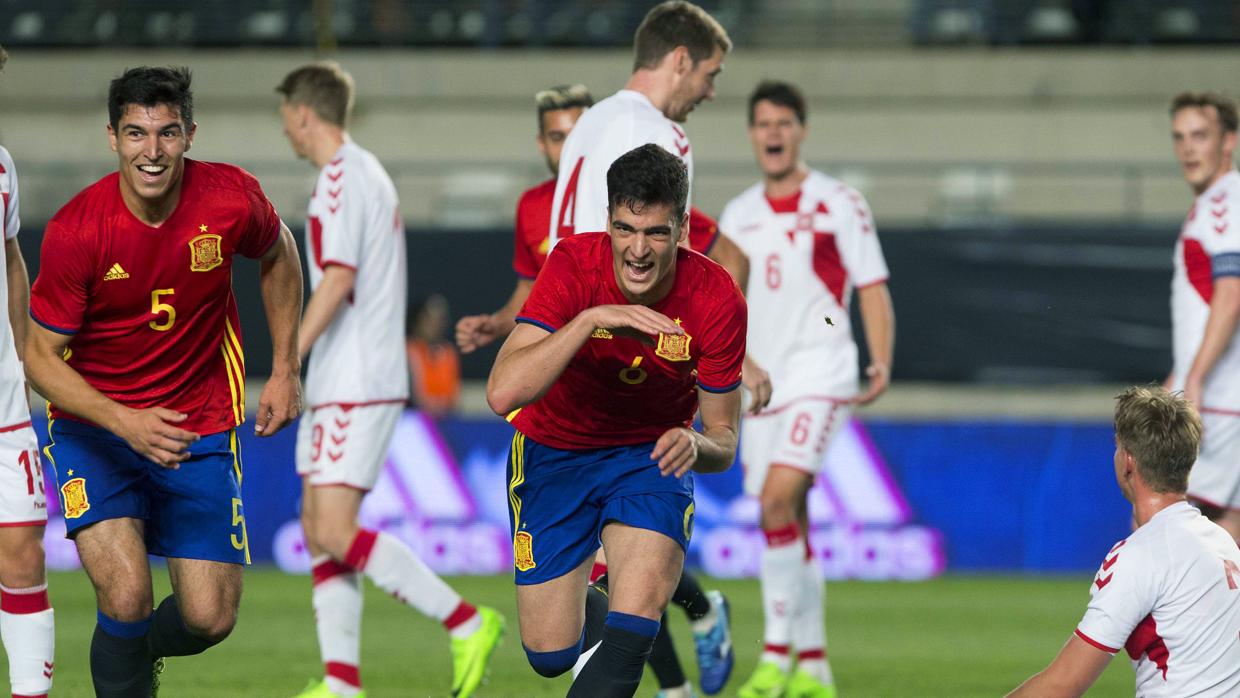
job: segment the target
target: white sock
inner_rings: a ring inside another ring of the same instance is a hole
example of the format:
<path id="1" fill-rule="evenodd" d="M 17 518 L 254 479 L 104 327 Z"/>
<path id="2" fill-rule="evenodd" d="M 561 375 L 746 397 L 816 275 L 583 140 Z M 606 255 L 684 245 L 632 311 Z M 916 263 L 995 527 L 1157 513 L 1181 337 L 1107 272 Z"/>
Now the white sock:
<path id="1" fill-rule="evenodd" d="M 458 594 L 433 572 L 408 546 L 389 534 L 361 528 L 349 549 L 345 564 L 364 573 L 380 588 L 400 601 L 441 622 L 455 638 L 467 637 L 481 627 L 481 620 L 474 607 L 464 602 Z"/>
<path id="2" fill-rule="evenodd" d="M 797 669 L 808 674 L 825 684 L 833 683 L 833 677 L 826 653 L 825 619 L 824 614 L 825 588 L 820 567 L 814 557 L 803 558 L 800 578 L 801 584 L 798 603 L 792 626 L 792 642 L 797 652 Z"/>
<path id="3" fill-rule="evenodd" d="M 314 584 L 312 595 L 316 626 L 327 685 L 334 692 L 342 696 L 356 695 L 361 689 L 359 666 L 360 646 L 360 629 L 363 600 L 360 573 L 332 559 L 327 554 L 312 559 Z"/>
<path id="4" fill-rule="evenodd" d="M 24 589 L 13 589 L 0 586 L 0 633 L 8 658 L 12 694 L 24 696 L 44 696 L 51 691 L 54 662 L 54 613 L 48 600 L 47 584 Z"/>
<path id="5" fill-rule="evenodd" d="M 767 542 L 762 554 L 761 569 L 761 583 L 764 611 L 764 638 L 765 646 L 760 661 L 774 663 L 786 672 L 790 665 L 789 648 L 791 643 L 792 623 L 796 610 L 801 582 L 801 568 L 804 551 L 804 541 L 797 525 L 793 524 L 780 529 L 764 531 Z"/>

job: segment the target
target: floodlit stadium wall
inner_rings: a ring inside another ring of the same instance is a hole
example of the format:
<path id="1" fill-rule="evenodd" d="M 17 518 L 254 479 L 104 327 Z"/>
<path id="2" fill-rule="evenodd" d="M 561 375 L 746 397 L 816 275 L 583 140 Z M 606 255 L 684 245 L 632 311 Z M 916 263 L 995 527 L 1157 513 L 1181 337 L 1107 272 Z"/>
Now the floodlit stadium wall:
<path id="1" fill-rule="evenodd" d="M 870 420 L 851 422 L 834 441 L 810 497 L 811 547 L 827 579 L 918 580 L 950 572 L 1081 572 L 1093 569 L 1115 542 L 1127 536 L 1130 511 L 1114 483 L 1110 424 L 994 421 L 930 422 Z M 498 418 L 433 420 L 409 410 L 400 421 L 377 487 L 365 500 L 360 517 L 363 525 L 385 530 L 408 542 L 431 567 L 442 574 L 502 574 L 513 569 L 507 515 L 507 460 L 512 428 Z M 293 461 L 295 426 L 263 440 L 244 427 L 240 430 L 244 467 L 245 530 L 254 563 L 272 563 L 289 572 L 307 573 L 310 564 L 298 523 L 300 488 Z M 688 565 L 723 578 L 757 576 L 763 544 L 756 499 L 741 495 L 741 469 L 738 464 L 724 474 L 695 477 L 695 517 Z M 73 545 L 65 539 L 62 513 L 50 467 L 46 469 L 50 518 L 45 541 L 49 566 L 64 569 L 79 565 Z M 35 430 L 46 440 L 46 422 L 38 419 Z"/>

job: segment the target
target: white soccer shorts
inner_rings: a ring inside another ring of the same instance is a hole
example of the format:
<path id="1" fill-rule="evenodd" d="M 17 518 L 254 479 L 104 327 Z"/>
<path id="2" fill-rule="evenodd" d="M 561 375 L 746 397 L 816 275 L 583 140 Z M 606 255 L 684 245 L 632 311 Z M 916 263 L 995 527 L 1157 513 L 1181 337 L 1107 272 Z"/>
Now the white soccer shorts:
<path id="1" fill-rule="evenodd" d="M 0 527 L 45 525 L 47 519 L 44 480 L 37 440 L 32 428 L 28 425 L 0 433 Z"/>
<path id="2" fill-rule="evenodd" d="M 1190 496 L 1213 506 L 1240 509 L 1240 415 L 1206 412 L 1201 414 L 1203 435 L 1199 456 L 1190 473 L 1188 491 Z"/>
<path id="3" fill-rule="evenodd" d="M 761 493 L 768 473 L 773 464 L 791 467 L 814 476 L 822 469 L 826 452 L 831 440 L 851 414 L 851 407 L 842 401 L 808 399 L 790 403 L 754 416 L 747 416 L 742 420 L 740 445 L 742 462 L 744 469 L 744 492 L 757 497 Z"/>
<path id="4" fill-rule="evenodd" d="M 313 486 L 339 485 L 367 491 L 374 487 L 386 458 L 391 439 L 404 406 L 400 403 L 381 404 L 350 407 L 331 405 L 316 408 L 303 415 L 298 428 L 296 451 L 297 472 Z"/>

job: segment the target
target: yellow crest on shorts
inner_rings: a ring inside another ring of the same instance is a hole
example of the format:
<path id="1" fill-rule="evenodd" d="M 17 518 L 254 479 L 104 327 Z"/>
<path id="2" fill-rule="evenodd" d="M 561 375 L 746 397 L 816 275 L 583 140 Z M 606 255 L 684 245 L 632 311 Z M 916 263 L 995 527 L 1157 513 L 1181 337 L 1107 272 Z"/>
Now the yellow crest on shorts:
<path id="1" fill-rule="evenodd" d="M 687 361 L 691 359 L 689 348 L 692 338 L 689 334 L 677 335 L 669 335 L 660 333 L 655 351 L 656 355 L 669 361 Z"/>
<path id="2" fill-rule="evenodd" d="M 223 261 L 221 250 L 221 236 L 214 234 L 200 234 L 188 242 L 191 252 L 190 270 L 198 272 L 209 271 L 221 265 Z"/>
<path id="3" fill-rule="evenodd" d="M 521 571 L 527 571 L 537 566 L 533 558 L 532 543 L 532 537 L 527 531 L 518 531 L 514 536 L 513 542 L 514 562 L 514 566 Z"/>
<path id="4" fill-rule="evenodd" d="M 64 505 L 64 518 L 69 519 L 77 519 L 91 508 L 87 497 L 84 478 L 77 477 L 67 481 L 61 488 Z"/>

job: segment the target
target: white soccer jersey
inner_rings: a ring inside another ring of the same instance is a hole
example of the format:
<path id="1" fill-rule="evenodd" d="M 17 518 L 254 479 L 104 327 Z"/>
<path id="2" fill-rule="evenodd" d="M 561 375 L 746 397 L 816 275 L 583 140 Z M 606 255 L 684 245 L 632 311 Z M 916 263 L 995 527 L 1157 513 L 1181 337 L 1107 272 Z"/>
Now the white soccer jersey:
<path id="1" fill-rule="evenodd" d="M 563 145 L 553 203 L 549 235 L 552 247 L 562 237 L 580 232 L 607 232 L 607 170 L 616 159 L 633 149 L 649 143 L 656 143 L 686 163 L 691 184 L 693 175 L 693 160 L 689 141 L 683 129 L 657 109 L 643 93 L 629 90 L 622 90 L 590 108 L 580 117 Z"/>
<path id="2" fill-rule="evenodd" d="M 306 231 L 311 291 L 319 286 L 326 266 L 341 265 L 357 271 L 353 291 L 312 348 L 306 383 L 306 402 L 311 408 L 333 404 L 356 405 L 404 401 L 408 396 L 408 368 L 404 347 L 407 274 L 406 246 L 395 186 L 378 160 L 369 151 L 347 141 L 320 173 L 309 206 L 309 218 Z"/>
<path id="3" fill-rule="evenodd" d="M 27 402 L 24 371 L 17 357 L 12 330 L 7 314 L 8 302 L 8 291 L 7 276 L 0 285 L 0 308 L 5 309 L 4 319 L 0 323 L 0 429 L 30 422 L 29 406 Z M 5 242 L 16 238 L 20 227 L 17 173 L 12 159 L 8 151 L 0 145 L 0 207 L 4 215 L 0 215 L 0 228 Z M 0 245 L 0 276 L 7 269 L 6 250 Z"/>
<path id="4" fill-rule="evenodd" d="M 1172 312 L 1175 389 L 1183 389 L 1186 377 L 1203 339 L 1215 280 L 1223 276 L 1240 276 L 1240 173 L 1233 169 L 1195 199 L 1175 247 L 1171 308 Z M 1205 380 L 1201 406 L 1204 411 L 1216 410 L 1240 416 L 1240 337 L 1234 337 Z"/>
<path id="5" fill-rule="evenodd" d="M 1075 635 L 1094 646 L 1113 654 L 1126 649 L 1136 673 L 1136 695 L 1143 698 L 1240 697 L 1240 550 L 1229 534 L 1184 501 L 1166 508 L 1109 551 L 1091 585 L 1091 600 Z"/>
<path id="6" fill-rule="evenodd" d="M 820 172 L 811 171 L 795 197 L 773 202 L 766 197 L 763 183 L 756 184 L 728 203 L 720 220 L 720 230 L 743 250 L 751 262 L 747 298 L 749 309 L 747 352 L 770 373 L 774 392 L 768 409 L 777 409 L 794 401 L 810 398 L 843 400 L 854 397 L 858 389 L 858 360 L 848 310 L 852 289 L 886 281 L 888 273 L 868 204 L 858 191 Z"/>

